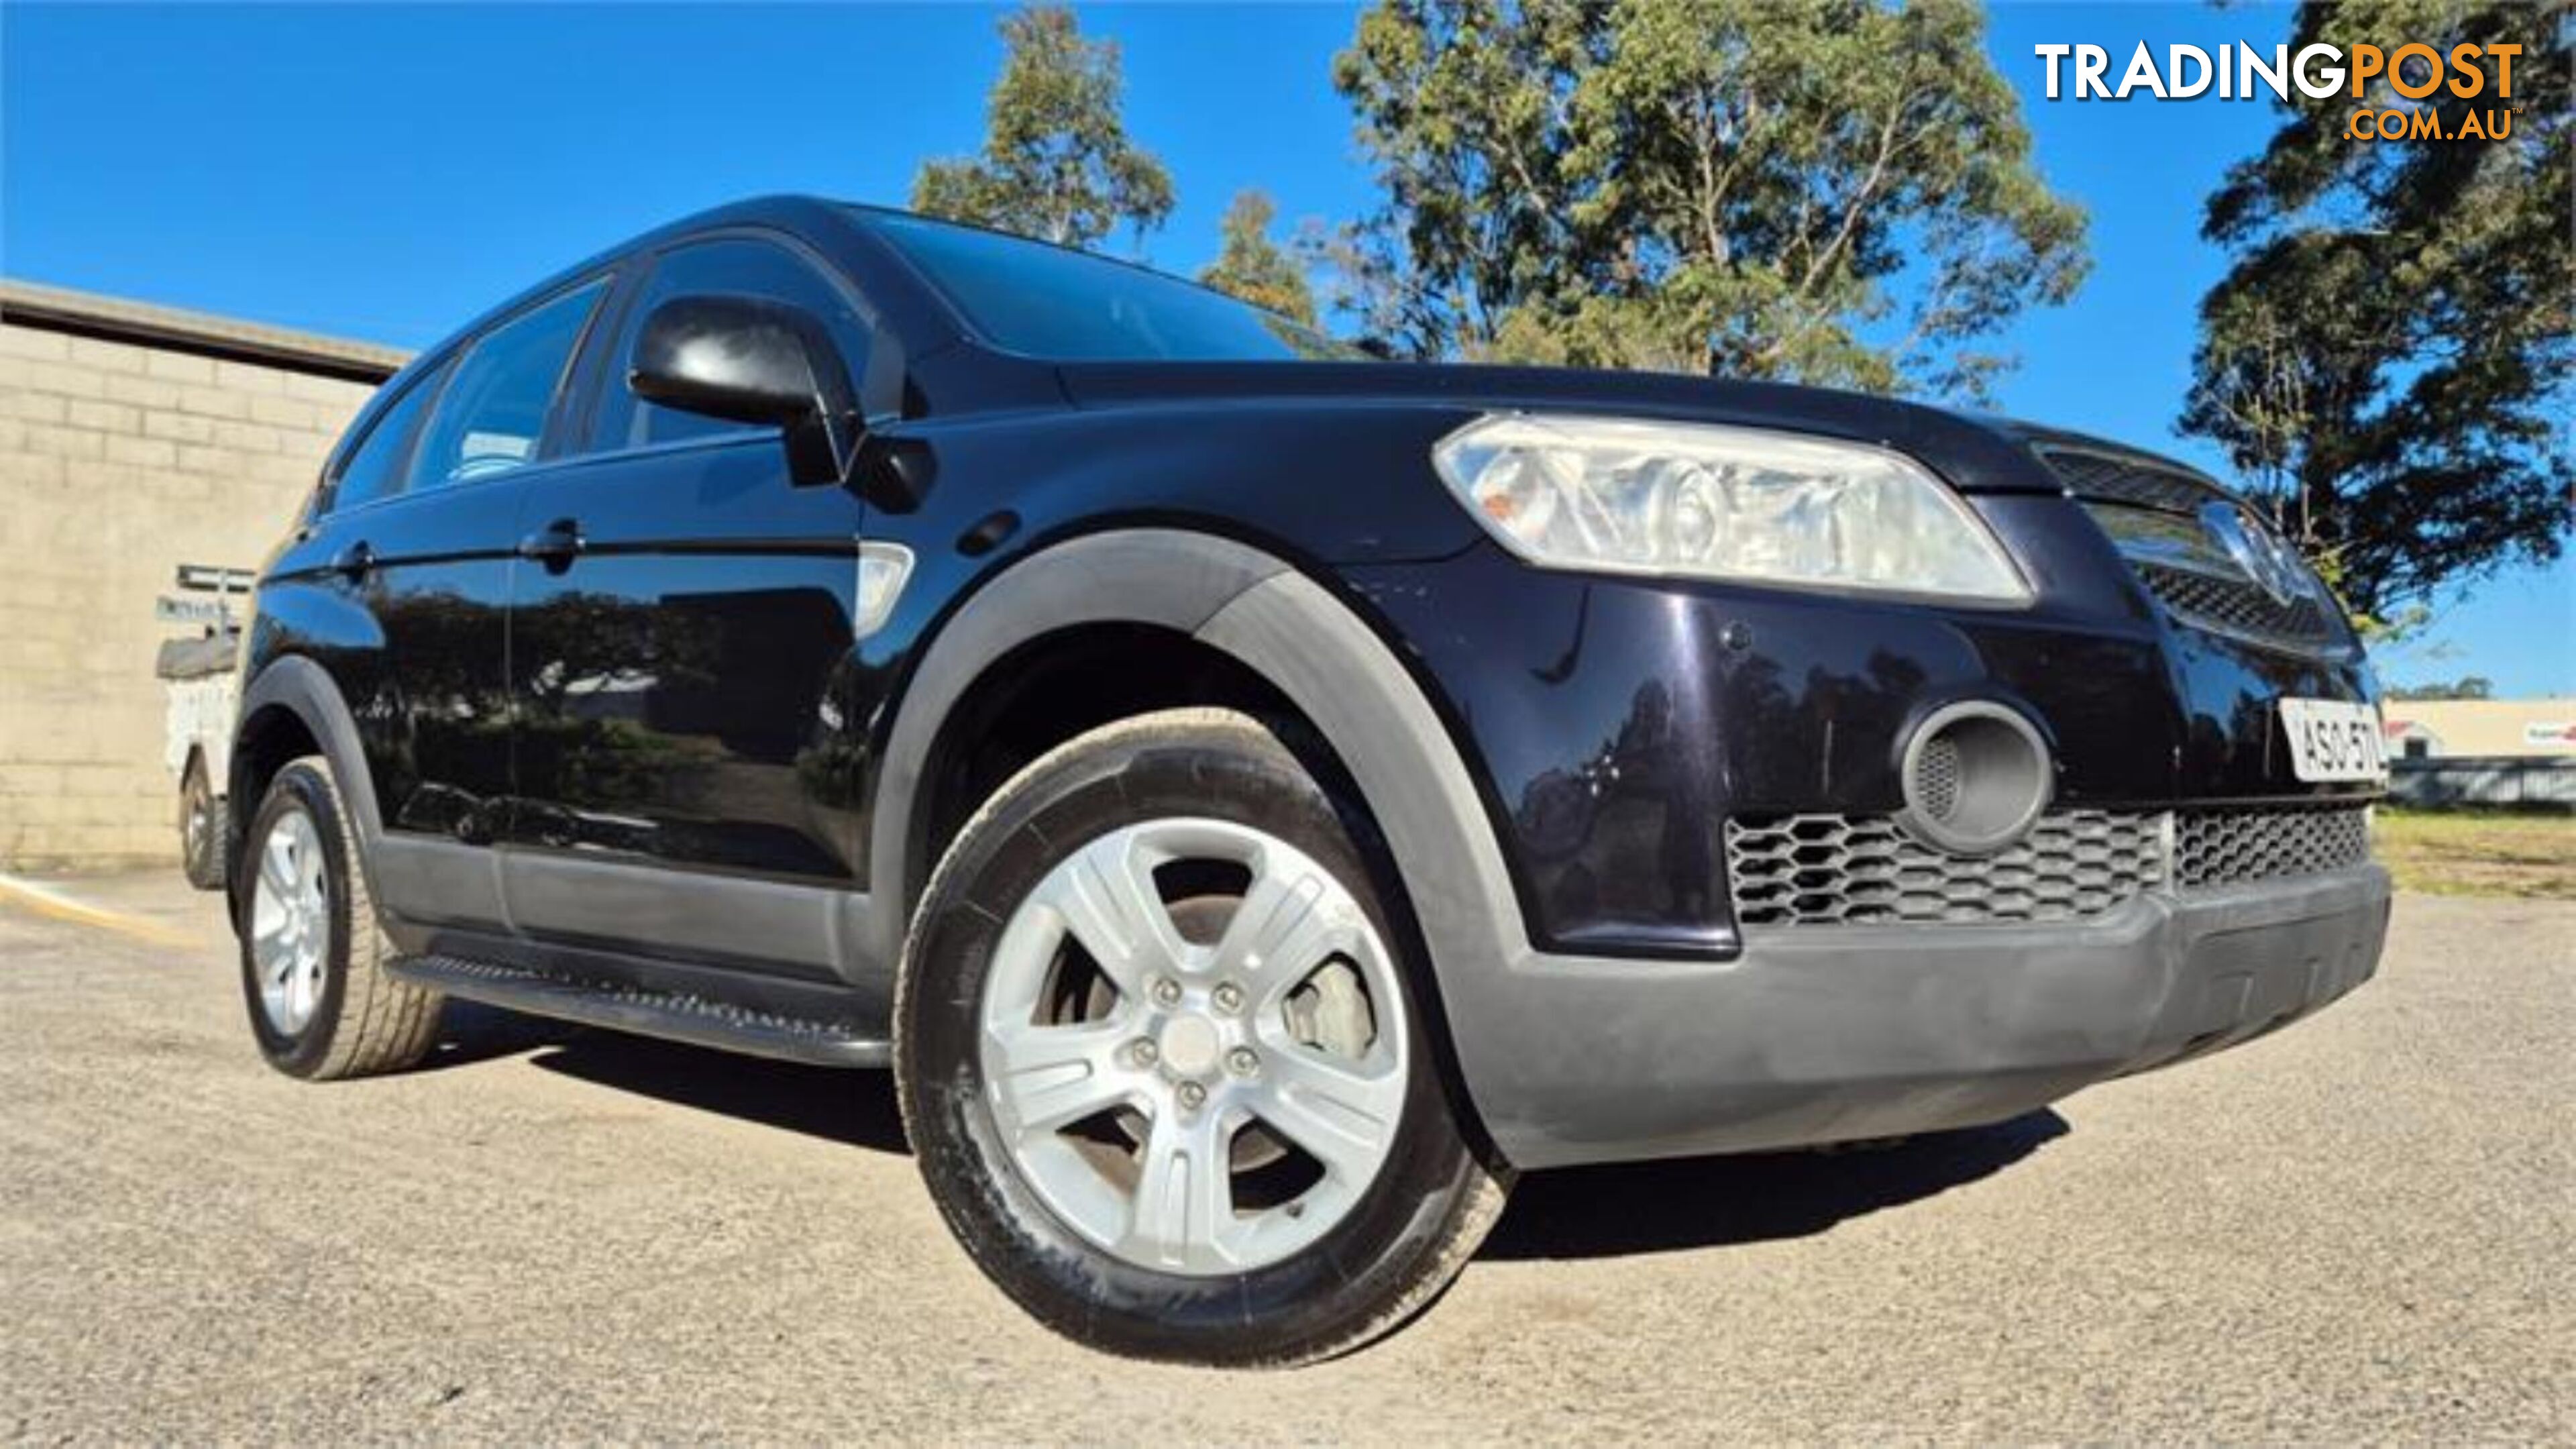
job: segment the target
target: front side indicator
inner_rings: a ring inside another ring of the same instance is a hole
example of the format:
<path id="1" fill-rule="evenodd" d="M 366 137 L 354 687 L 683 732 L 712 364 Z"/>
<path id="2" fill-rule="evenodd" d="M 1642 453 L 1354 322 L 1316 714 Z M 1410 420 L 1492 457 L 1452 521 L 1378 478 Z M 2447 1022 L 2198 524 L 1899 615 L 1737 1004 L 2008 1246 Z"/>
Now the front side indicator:
<path id="1" fill-rule="evenodd" d="M 855 639 L 866 639 L 877 631 L 891 614 L 914 567 L 914 553 L 902 544 L 878 540 L 862 540 L 859 544 L 853 631 Z"/>

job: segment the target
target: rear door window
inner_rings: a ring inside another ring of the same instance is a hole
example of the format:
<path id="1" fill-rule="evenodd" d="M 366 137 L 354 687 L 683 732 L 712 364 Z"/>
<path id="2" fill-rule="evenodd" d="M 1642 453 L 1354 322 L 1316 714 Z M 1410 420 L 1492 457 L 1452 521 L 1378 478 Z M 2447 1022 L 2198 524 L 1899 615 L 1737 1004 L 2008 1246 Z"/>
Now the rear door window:
<path id="1" fill-rule="evenodd" d="M 416 491 L 438 488 L 510 471 L 536 461 L 578 340 L 607 287 L 603 280 L 586 284 L 540 304 L 493 329 L 473 345 L 454 366 L 409 469 L 410 487 Z"/>

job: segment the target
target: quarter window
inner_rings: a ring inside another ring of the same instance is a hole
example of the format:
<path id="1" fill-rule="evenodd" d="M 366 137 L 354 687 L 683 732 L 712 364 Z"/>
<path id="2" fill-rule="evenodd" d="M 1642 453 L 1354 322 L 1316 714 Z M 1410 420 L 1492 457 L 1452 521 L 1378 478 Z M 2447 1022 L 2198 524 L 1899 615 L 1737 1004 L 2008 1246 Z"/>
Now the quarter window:
<path id="1" fill-rule="evenodd" d="M 677 246 L 659 256 L 636 304 L 628 309 L 617 351 L 616 373 L 603 388 L 593 445 L 601 451 L 612 451 L 701 437 L 776 432 L 772 429 L 665 408 L 635 397 L 629 385 L 634 347 L 645 317 L 662 302 L 680 295 L 713 294 L 762 297 L 796 306 L 820 319 L 832 337 L 855 386 L 868 359 L 872 331 L 843 290 L 788 247 L 750 237 L 724 237 Z"/>
<path id="2" fill-rule="evenodd" d="M 602 280 L 565 293 L 495 328 L 474 344 L 456 365 L 421 442 L 409 475 L 414 490 L 437 488 L 507 471 L 535 462 L 548 419 L 582 329 L 606 287 Z"/>
<path id="3" fill-rule="evenodd" d="M 416 380 L 378 415 L 372 426 L 342 468 L 335 483 L 331 504 L 334 509 L 355 507 L 400 492 L 404 481 L 403 468 L 422 415 L 439 394 L 444 368 Z"/>

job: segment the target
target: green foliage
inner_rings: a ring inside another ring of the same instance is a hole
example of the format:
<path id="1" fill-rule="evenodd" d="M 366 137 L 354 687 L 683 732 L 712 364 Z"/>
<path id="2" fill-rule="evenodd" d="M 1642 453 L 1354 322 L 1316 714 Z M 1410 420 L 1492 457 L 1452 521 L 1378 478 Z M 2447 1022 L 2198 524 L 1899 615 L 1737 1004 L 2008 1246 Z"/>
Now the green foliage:
<path id="1" fill-rule="evenodd" d="M 1123 79 L 1115 42 L 1085 40 L 1070 9 L 1038 4 L 1014 13 L 1000 23 L 1006 49 L 1003 70 L 987 99 L 987 138 L 976 157 L 927 161 L 916 175 L 912 209 L 1072 246 L 1090 247 L 1123 222 L 1140 235 L 1163 224 L 1175 204 L 1169 173 L 1158 159 L 1129 140 L 1120 113 Z"/>
<path id="2" fill-rule="evenodd" d="M 1871 0 L 1379 0 L 1336 63 L 1335 84 L 1353 106 L 1386 199 L 1376 215 L 1309 248 L 1339 275 L 1340 300 L 1420 353 L 1682 370 L 1977 397 L 2006 359 L 1972 349 L 2028 305 L 2065 301 L 2087 270 L 2082 212 L 2050 193 L 2034 171 L 2015 93 L 1984 55 L 1982 14 L 1967 0 L 1934 0 L 1893 8 Z"/>
<path id="3" fill-rule="evenodd" d="M 2443 700 L 2487 700 L 2493 697 L 2492 681 L 2483 676 L 2471 675 L 2454 682 L 2440 682 L 2412 687 L 2402 686 L 2390 687 L 2385 692 L 2388 699 L 2400 701 Z"/>
<path id="4" fill-rule="evenodd" d="M 1303 268 L 1293 256 L 1270 237 L 1269 229 L 1276 216 L 1276 205 L 1267 194 L 1257 190 L 1238 191 L 1220 221 L 1222 241 L 1219 257 L 1199 275 L 1200 282 L 1312 327 L 1316 320 L 1313 296 Z"/>
<path id="5" fill-rule="evenodd" d="M 2394 604 L 2366 604 L 2354 598 L 2347 557 L 2342 550 L 2316 545 L 2312 534 L 2305 534 L 2289 522 L 2279 504 L 2280 490 L 2256 478 L 2253 488 L 2259 502 L 2271 502 L 2275 523 L 2300 539 L 2320 580 L 2324 582 L 2361 639 L 2374 650 L 2419 639 L 2435 622 L 2435 611 L 2423 600 Z"/>
<path id="6" fill-rule="evenodd" d="M 2203 234 L 2234 252 L 2233 268 L 2201 303 L 2202 336 L 2182 428 L 2222 444 L 2292 537 L 2325 563 L 2346 603 L 2368 619 L 2421 620 L 2423 601 L 2441 586 L 2517 558 L 2555 558 L 2567 534 L 2572 470 L 2563 433 L 2576 350 L 2571 251 L 2570 49 L 2560 7 L 2436 0 L 2311 0 L 2298 13 L 2291 50 L 2310 44 L 2521 43 L 2510 101 L 2499 101 L 2492 69 L 2481 97 L 2407 102 L 2376 80 L 2366 100 L 2375 109 L 2432 106 L 2449 134 L 2465 112 L 2512 117 L 2509 140 L 2373 142 L 2345 137 L 2346 118 L 2364 102 L 2294 94 L 2266 151 L 2235 166 L 2208 205 Z"/>

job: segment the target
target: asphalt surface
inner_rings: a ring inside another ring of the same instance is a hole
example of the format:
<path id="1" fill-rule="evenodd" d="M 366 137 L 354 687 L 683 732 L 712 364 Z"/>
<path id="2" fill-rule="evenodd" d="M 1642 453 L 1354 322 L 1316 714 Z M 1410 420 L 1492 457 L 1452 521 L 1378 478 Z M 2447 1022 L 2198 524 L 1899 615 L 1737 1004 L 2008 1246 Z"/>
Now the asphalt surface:
<path id="1" fill-rule="evenodd" d="M 2320 1017 L 2227 1056 L 2092 1091 L 2005 1127 L 1873 1151 L 1700 1161 L 1531 1177 L 1461 1283 L 1405 1332 L 1361 1354 L 1296 1374 L 1224 1374 L 1131 1365 L 1060 1342 L 1023 1319 L 952 1246 L 905 1156 L 887 1082 L 458 1012 L 438 1063 L 408 1077 L 313 1087 L 272 1074 L 255 1057 L 214 905 L 157 876 L 62 883 L 76 898 L 126 915 L 84 922 L 0 893 L 0 1433 L 14 1440 L 449 1438 L 1180 1442 L 1598 1440 L 2571 1440 L 2576 1418 L 2576 905 L 2407 897 L 2380 978 Z"/>

